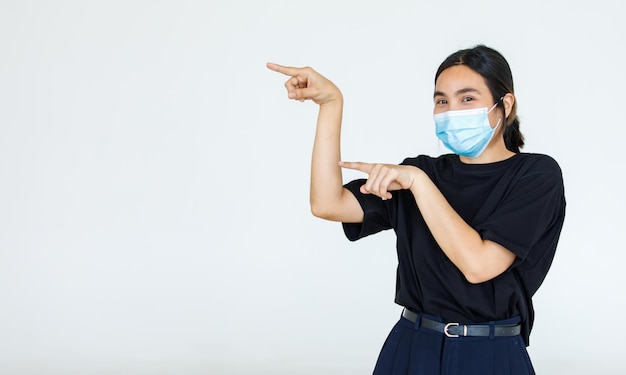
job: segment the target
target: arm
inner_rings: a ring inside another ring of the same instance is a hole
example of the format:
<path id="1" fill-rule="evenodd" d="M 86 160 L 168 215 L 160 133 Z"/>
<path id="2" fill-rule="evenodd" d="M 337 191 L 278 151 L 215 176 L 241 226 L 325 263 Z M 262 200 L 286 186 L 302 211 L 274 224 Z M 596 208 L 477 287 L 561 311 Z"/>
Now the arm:
<path id="1" fill-rule="evenodd" d="M 430 178 L 421 169 L 411 166 L 361 163 L 357 162 L 342 162 L 340 166 L 362 171 L 369 175 L 367 182 L 361 188 L 361 192 L 376 195 L 384 199 L 392 199 L 391 190 L 409 189 L 415 198 L 416 203 L 431 233 L 442 250 L 447 256 L 471 283 L 478 283 L 490 280 L 508 269 L 513 264 L 516 255 L 496 242 L 482 239 L 477 231 L 464 221 L 461 217 L 450 205 Z"/>
<path id="2" fill-rule="evenodd" d="M 311 210 L 314 215 L 327 220 L 349 222 L 361 222 L 363 218 L 363 212 L 356 198 L 347 190 L 343 187 L 342 172 L 338 164 L 340 159 L 340 138 L 343 104 L 343 97 L 339 89 L 331 82 L 310 68 L 292 68 L 269 63 L 267 67 L 272 70 L 290 76 L 285 85 L 290 99 L 303 101 L 311 100 L 320 106 L 318 117 L 312 156 L 310 192 L 310 200 Z"/>
<path id="3" fill-rule="evenodd" d="M 422 171 L 418 169 L 415 182 L 410 189 L 415 197 L 418 206 L 428 226 L 436 241 L 448 257 L 459 269 L 470 283 L 478 283 L 490 280 L 508 269 L 513 263 L 516 257 L 512 252 L 495 242 L 482 239 L 477 231 L 467 224 L 450 205 L 429 177 Z"/>

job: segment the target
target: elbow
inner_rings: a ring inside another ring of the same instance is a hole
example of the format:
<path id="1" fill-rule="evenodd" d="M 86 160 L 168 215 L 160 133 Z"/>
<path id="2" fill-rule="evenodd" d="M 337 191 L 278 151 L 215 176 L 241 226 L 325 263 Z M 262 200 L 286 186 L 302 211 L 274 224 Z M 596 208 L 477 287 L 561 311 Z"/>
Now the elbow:
<path id="1" fill-rule="evenodd" d="M 491 280 L 506 272 L 513 264 L 516 258 L 515 254 L 500 245 L 494 243 L 488 240 L 487 252 L 480 252 L 480 256 L 474 257 L 467 259 L 463 262 L 458 264 L 458 268 L 469 283 L 474 284 L 480 284 Z"/>
<path id="2" fill-rule="evenodd" d="M 337 209 L 337 205 L 329 204 L 314 204 L 312 201 L 310 208 L 312 215 L 318 218 L 330 221 L 339 222 L 343 221 L 344 217 L 342 216 L 341 211 Z"/>
<path id="3" fill-rule="evenodd" d="M 318 218 L 323 218 L 323 212 L 319 207 L 312 205 L 310 207 L 312 215 Z"/>
<path id="4" fill-rule="evenodd" d="M 473 272 L 475 273 L 463 273 L 464 276 L 467 281 L 471 284 L 479 284 L 490 280 L 494 277 L 488 277 L 483 274 Z"/>
<path id="5" fill-rule="evenodd" d="M 490 280 L 497 276 L 502 272 L 498 272 L 493 269 L 491 269 L 482 262 L 467 263 L 459 266 L 459 269 L 463 275 L 466 280 L 471 284 L 479 284 Z"/>
<path id="6" fill-rule="evenodd" d="M 318 218 L 324 219 L 327 220 L 332 220 L 332 213 L 327 207 L 321 206 L 318 204 L 314 204 L 312 201 L 310 207 L 312 215 Z"/>
<path id="7" fill-rule="evenodd" d="M 349 192 L 343 196 L 339 196 L 334 198 L 322 198 L 312 197 L 310 200 L 310 211 L 315 217 L 335 222 L 346 222 L 355 223 L 363 221 L 363 210 L 354 197 Z"/>
<path id="8" fill-rule="evenodd" d="M 471 270 L 467 270 L 461 271 L 466 280 L 471 284 L 478 284 L 486 282 L 491 280 L 503 273 L 506 270 L 493 270 L 487 269 L 483 267 L 479 267 L 481 268 Z"/>

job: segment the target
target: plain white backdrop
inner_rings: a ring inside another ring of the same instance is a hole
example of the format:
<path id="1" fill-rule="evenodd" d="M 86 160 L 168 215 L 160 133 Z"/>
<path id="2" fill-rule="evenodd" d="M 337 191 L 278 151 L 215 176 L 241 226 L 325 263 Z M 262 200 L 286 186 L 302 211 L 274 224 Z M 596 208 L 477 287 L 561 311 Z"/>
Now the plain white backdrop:
<path id="1" fill-rule="evenodd" d="M 535 298 L 536 322 L 529 349 L 538 374 L 624 374 L 622 327 L 624 315 L 624 200 L 623 187 L 624 88 L 625 2 L 619 1 L 343 1 L 339 0 L 81 1 L 0 1 L 0 375 L 39 374 L 370 374 L 383 341 L 402 309 L 393 303 L 396 263 L 393 233 L 384 233 L 353 243 L 346 241 L 339 224 L 321 221 L 310 214 L 308 205 L 309 163 L 317 110 L 314 104 L 289 101 L 283 86 L 285 78 L 264 68 L 267 61 L 296 66 L 310 65 L 335 82 L 344 92 L 343 159 L 399 163 L 404 157 L 445 152 L 434 136 L 432 114 L 433 77 L 439 63 L 455 50 L 483 43 L 502 51 L 513 70 L 526 151 L 552 155 L 563 168 L 568 203 L 566 220 L 553 268 Z M 361 176 L 346 172 L 345 180 Z"/>

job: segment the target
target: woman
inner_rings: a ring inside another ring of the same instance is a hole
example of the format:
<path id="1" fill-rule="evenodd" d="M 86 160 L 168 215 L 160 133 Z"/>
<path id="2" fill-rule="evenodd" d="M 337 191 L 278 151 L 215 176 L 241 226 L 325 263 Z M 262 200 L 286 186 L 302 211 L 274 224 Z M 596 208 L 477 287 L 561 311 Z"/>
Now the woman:
<path id="1" fill-rule="evenodd" d="M 346 236 L 352 241 L 390 228 L 397 233 L 398 274 L 395 301 L 405 309 L 383 346 L 374 370 L 374 374 L 534 374 L 526 349 L 534 317 L 531 298 L 543 281 L 551 264 L 564 220 L 565 204 L 562 176 L 558 165 L 550 156 L 519 152 L 525 142 L 519 128 L 511 71 L 504 57 L 493 49 L 481 45 L 451 54 L 440 66 L 435 76 L 434 115 L 436 135 L 454 153 L 435 157 L 422 155 L 406 159 L 399 165 L 340 161 L 340 133 L 343 99 L 340 90 L 331 82 L 310 68 L 293 68 L 269 63 L 267 67 L 290 77 L 285 84 L 290 99 L 315 101 L 319 107 L 312 162 L 310 202 L 313 215 L 342 223 Z M 368 178 L 353 181 L 343 185 L 341 167 L 366 172 Z"/>

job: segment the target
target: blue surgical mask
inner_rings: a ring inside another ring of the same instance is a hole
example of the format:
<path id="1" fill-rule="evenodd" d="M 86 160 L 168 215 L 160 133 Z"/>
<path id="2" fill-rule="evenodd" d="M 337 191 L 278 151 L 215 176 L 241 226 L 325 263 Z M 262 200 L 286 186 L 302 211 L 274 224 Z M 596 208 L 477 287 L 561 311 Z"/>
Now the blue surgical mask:
<path id="1" fill-rule="evenodd" d="M 489 110 L 487 107 L 465 110 L 457 110 L 444 112 L 434 115 L 437 136 L 449 150 L 459 155 L 473 158 L 481 155 L 488 145 L 500 123 L 500 118 L 494 128 L 491 128 L 488 115 L 498 104 L 499 100 Z"/>

